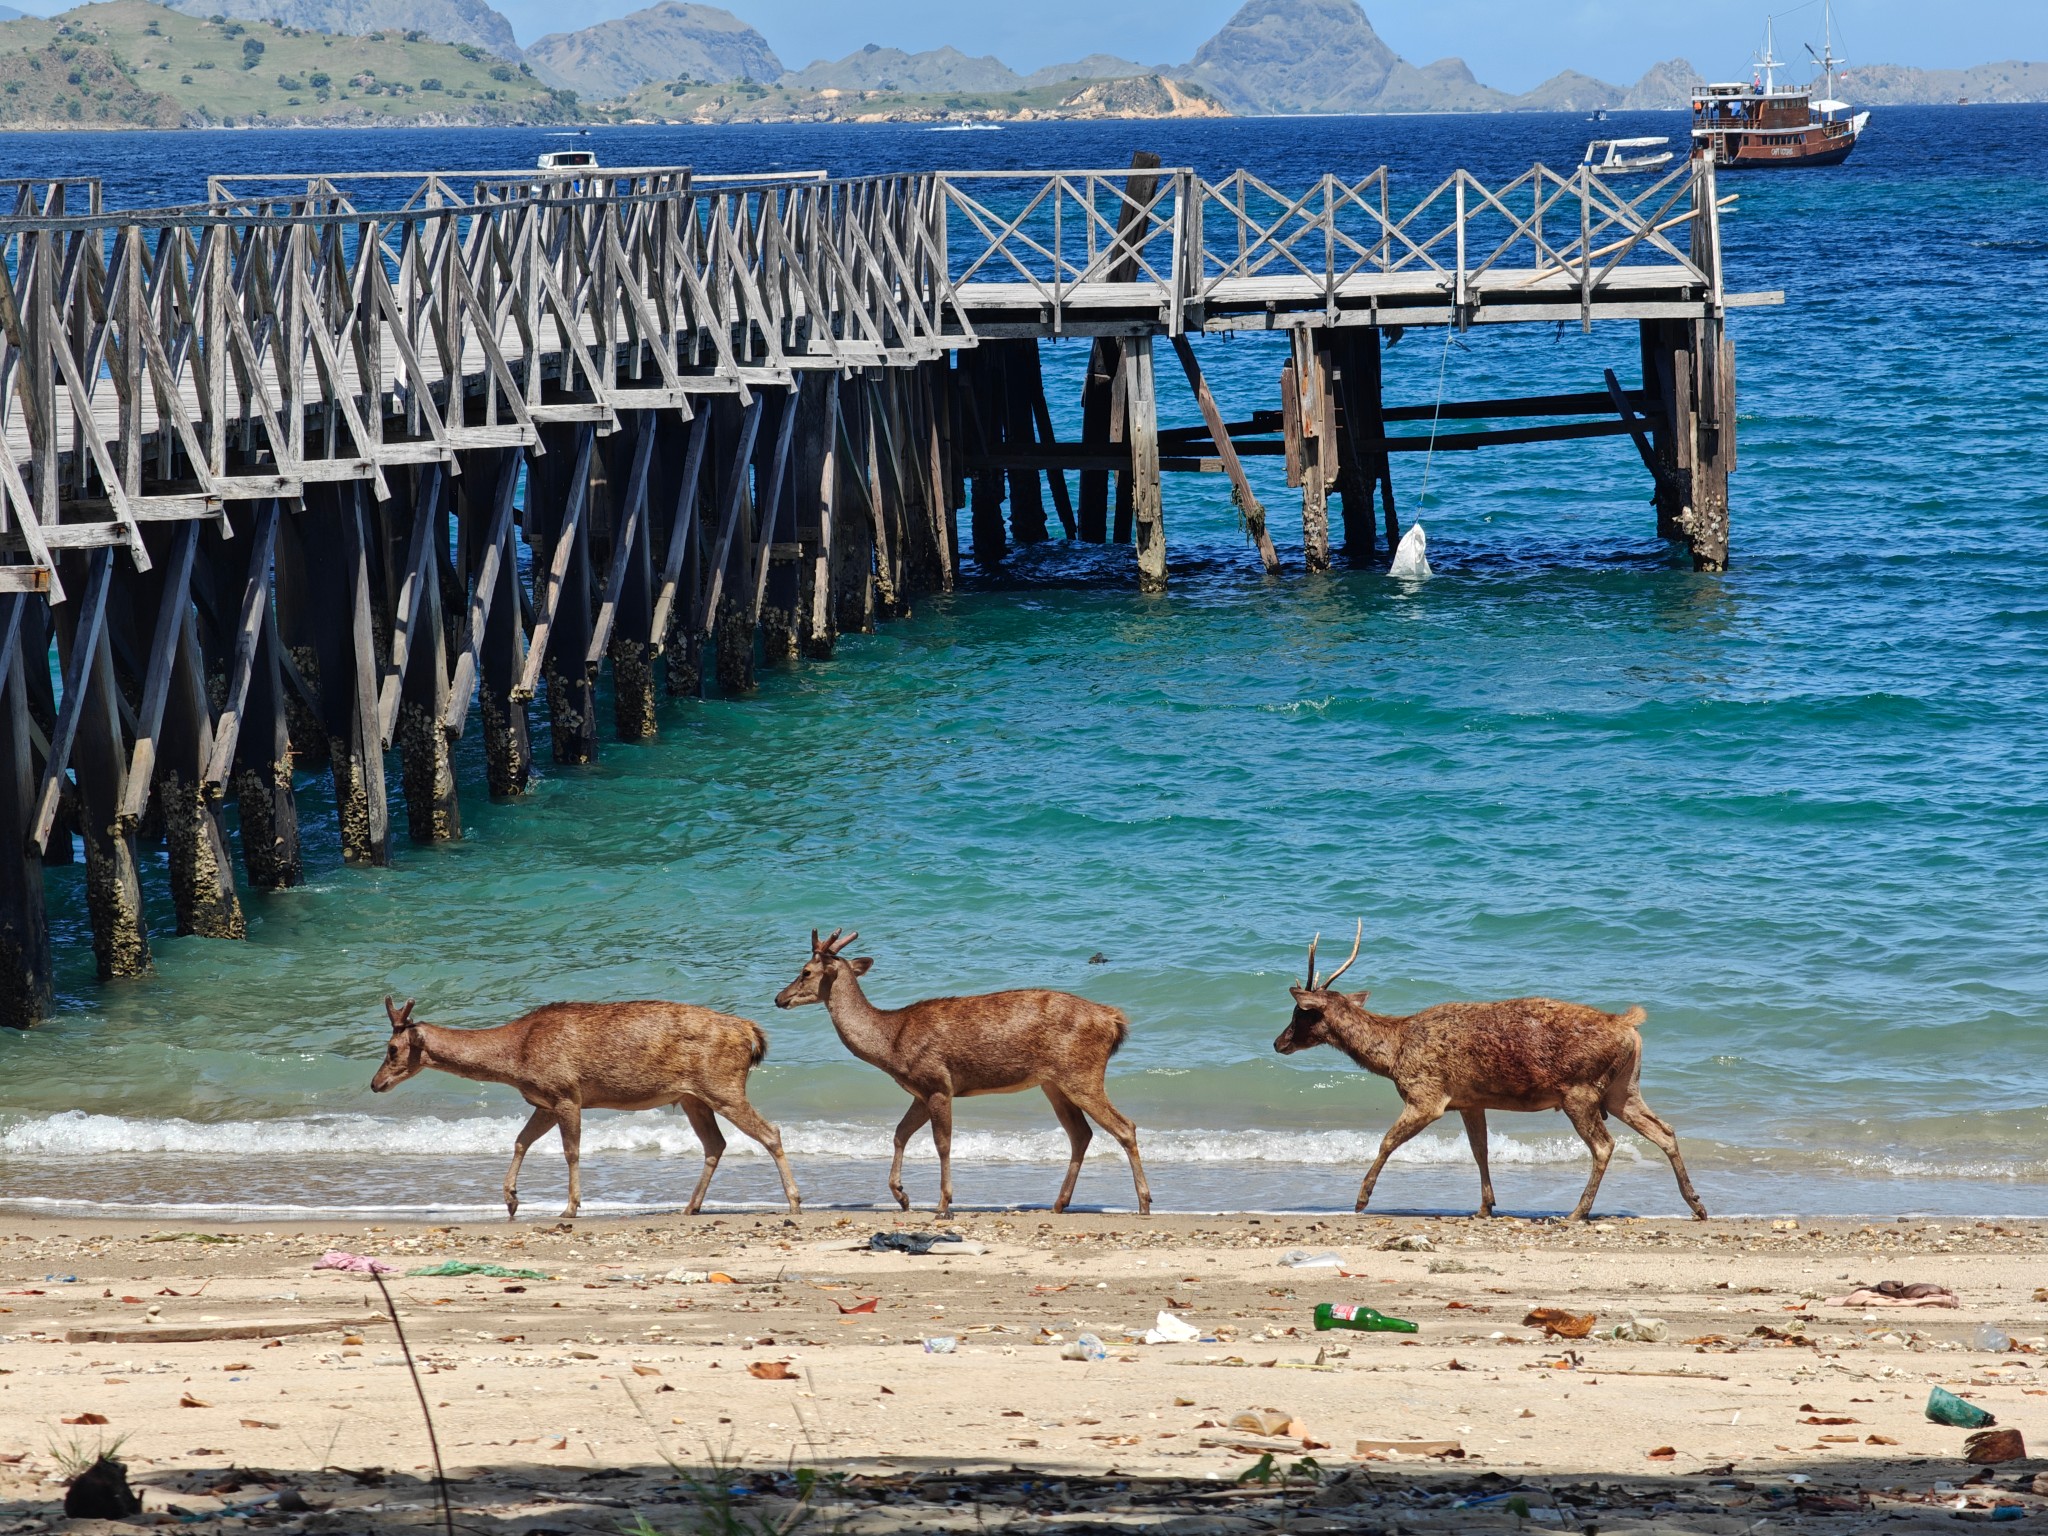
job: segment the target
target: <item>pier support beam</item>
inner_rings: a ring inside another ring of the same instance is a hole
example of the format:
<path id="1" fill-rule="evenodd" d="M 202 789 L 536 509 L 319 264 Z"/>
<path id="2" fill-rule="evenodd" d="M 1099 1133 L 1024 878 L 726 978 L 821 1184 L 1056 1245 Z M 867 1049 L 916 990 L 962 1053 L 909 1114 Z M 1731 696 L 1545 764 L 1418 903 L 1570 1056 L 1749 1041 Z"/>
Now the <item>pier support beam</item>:
<path id="1" fill-rule="evenodd" d="M 838 518 L 839 390 L 835 375 L 819 372 L 802 374 L 799 387 L 804 401 L 793 448 L 793 469 L 797 538 L 801 553 L 798 578 L 798 645 L 804 655 L 813 659 L 830 659 L 836 646 L 837 626 L 834 543 Z"/>
<path id="2" fill-rule="evenodd" d="M 1112 407 L 1117 396 L 1116 383 L 1122 369 L 1118 342 L 1113 338 L 1094 339 L 1082 391 L 1082 442 L 1085 453 L 1109 453 L 1122 435 L 1113 429 Z M 1109 532 L 1110 473 L 1103 469 L 1084 469 L 1079 473 L 1076 512 L 1078 538 L 1085 542 L 1106 543 Z"/>
<path id="3" fill-rule="evenodd" d="M 373 625 L 369 535 L 361 485 L 307 485 L 302 520 L 309 569 L 316 574 L 314 627 L 321 711 L 327 735 L 344 862 L 355 865 L 384 866 L 390 863 L 389 820 L 378 708 L 379 682 Z"/>
<path id="4" fill-rule="evenodd" d="M 591 575 L 588 531 L 591 470 L 594 452 L 594 428 L 589 422 L 542 427 L 547 453 L 530 464 L 529 516 L 537 501 L 546 543 L 535 545 L 535 562 L 547 566 L 546 597 L 536 594 L 540 614 L 535 631 L 535 645 L 546 643 L 541 663 L 547 686 L 552 754 L 556 763 L 581 766 L 596 759 L 595 689 L 585 660 L 591 635 Z"/>
<path id="5" fill-rule="evenodd" d="M 1302 499 L 1303 541 L 1306 567 L 1312 572 L 1330 569 L 1329 495 L 1335 484 L 1338 459 L 1333 418 L 1330 340 L 1327 333 L 1298 327 L 1291 331 L 1291 389 L 1284 384 L 1283 412 L 1292 417 L 1291 443 L 1297 447 L 1289 462 L 1298 458 Z"/>
<path id="6" fill-rule="evenodd" d="M 30 1028 L 45 1020 L 53 999 L 52 956 L 44 902 L 42 865 L 28 845 L 38 782 L 31 751 L 28 703 L 21 635 L 26 608 L 42 606 L 42 599 L 22 594 L 0 595 L 0 1028 Z M 35 664 L 47 667 L 47 649 L 28 658 Z M 34 634 L 43 634 L 38 621 Z"/>
<path id="7" fill-rule="evenodd" d="M 1127 340 L 1123 347 L 1123 366 L 1132 460 L 1131 481 L 1140 588 L 1144 591 L 1163 591 L 1167 581 L 1167 554 L 1163 510 L 1152 338 L 1145 336 Z"/>
<path id="8" fill-rule="evenodd" d="M 172 647 L 155 756 L 155 793 L 166 833 L 169 877 L 177 934 L 230 939 L 246 938 L 246 927 L 233 882 L 231 857 L 219 802 L 206 783 L 215 727 L 195 614 L 181 578 L 190 570 L 190 553 L 183 562 L 171 558 L 167 540 L 156 568 L 165 574 L 162 602 L 172 625 L 158 627 L 158 644 L 168 638 Z M 172 530 L 173 538 L 200 534 L 196 525 Z M 139 752 L 130 772 L 147 772 Z M 133 797 L 123 811 L 132 814 L 141 808 Z M 151 656 L 151 670 L 154 677 L 160 658 Z"/>
<path id="9" fill-rule="evenodd" d="M 654 599 L 652 501 L 653 461 L 660 431 L 656 411 L 633 412 L 631 429 L 615 435 L 615 448 L 607 457 L 612 515 L 612 558 L 601 615 L 609 611 L 609 629 L 604 639 L 613 679 L 615 736 L 624 743 L 653 739 L 659 732 L 655 672 L 656 642 L 652 631 Z"/>
<path id="10" fill-rule="evenodd" d="M 1725 571 L 1729 552 L 1729 476 L 1736 464 L 1736 422 L 1733 349 L 1721 320 L 1711 319 L 1642 321 L 1643 391 L 1662 407 L 1651 411 L 1649 433 L 1659 536 L 1685 544 L 1695 570 Z"/>
<path id="11" fill-rule="evenodd" d="M 75 714 L 70 761 L 77 774 L 80 799 L 80 831 L 85 848 L 86 893 L 98 973 L 102 980 L 147 975 L 152 968 L 133 829 L 121 821 L 121 809 L 127 784 L 127 763 L 110 641 L 103 622 L 91 617 L 97 587 L 102 619 L 114 552 L 106 548 L 65 556 L 61 579 L 75 598 L 57 609 L 58 650 L 67 690 L 61 713 Z M 78 707 L 73 711 L 70 691 L 78 689 Z"/>
<path id="12" fill-rule="evenodd" d="M 415 585 L 410 637 L 405 646 L 395 727 L 411 839 L 419 844 L 454 841 L 462 834 L 451 738 L 443 724 L 449 711 L 450 685 L 442 602 L 441 563 L 448 540 L 447 476 L 439 465 L 420 469 L 412 511 L 411 546 L 418 547 L 421 559 L 409 578 Z"/>
<path id="13" fill-rule="evenodd" d="M 233 779 L 245 873 L 253 889 L 279 890 L 303 884 L 292 751 L 275 588 L 270 568 L 259 575 L 262 590 L 244 595 L 260 604 L 247 687 L 235 745 Z M 254 540 L 265 517 L 284 522 L 297 515 L 295 507 L 272 504 L 257 511 L 245 536 Z M 280 526 L 272 543 L 275 551 L 283 534 Z"/>
<path id="14" fill-rule="evenodd" d="M 1345 551 L 1352 560 L 1369 560 L 1375 555 L 1374 490 L 1378 489 L 1385 517 L 1390 557 L 1400 537 L 1388 453 L 1378 446 L 1385 438 L 1381 333 L 1377 327 L 1339 329 L 1332 340 L 1336 358 L 1335 387 L 1341 465 L 1337 488 L 1341 494 Z"/>
<path id="15" fill-rule="evenodd" d="M 874 522 L 868 506 L 864 464 L 857 451 L 860 406 L 857 379 L 841 379 L 837 386 L 839 426 L 834 464 L 836 484 L 832 510 L 834 525 L 831 533 L 832 587 L 836 609 L 835 629 L 840 635 L 874 633 L 876 618 Z M 982 545 L 976 532 L 976 562 L 982 561 Z"/>

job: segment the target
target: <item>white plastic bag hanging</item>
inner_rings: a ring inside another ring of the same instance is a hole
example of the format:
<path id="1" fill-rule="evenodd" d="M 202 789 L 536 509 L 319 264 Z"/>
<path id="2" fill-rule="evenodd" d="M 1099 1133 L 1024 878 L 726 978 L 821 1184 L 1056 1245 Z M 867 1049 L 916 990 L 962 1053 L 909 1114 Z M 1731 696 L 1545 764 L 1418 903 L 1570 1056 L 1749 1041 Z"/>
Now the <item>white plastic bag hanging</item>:
<path id="1" fill-rule="evenodd" d="M 1399 542 L 1389 573 L 1396 577 L 1418 579 L 1431 577 L 1432 573 L 1426 554 L 1426 535 L 1421 524 L 1417 523 L 1409 528 Z"/>

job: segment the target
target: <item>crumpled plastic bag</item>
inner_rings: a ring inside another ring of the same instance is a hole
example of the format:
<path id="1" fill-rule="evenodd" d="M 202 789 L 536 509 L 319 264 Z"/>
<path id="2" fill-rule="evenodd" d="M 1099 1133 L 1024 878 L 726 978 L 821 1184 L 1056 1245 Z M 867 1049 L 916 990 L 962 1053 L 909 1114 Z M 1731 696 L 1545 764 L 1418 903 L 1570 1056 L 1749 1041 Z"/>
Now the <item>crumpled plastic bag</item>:
<path id="1" fill-rule="evenodd" d="M 1389 572 L 1391 576 L 1415 579 L 1429 578 L 1433 574 L 1426 555 L 1427 538 L 1422 525 L 1418 523 L 1411 526 L 1399 541 Z"/>
<path id="2" fill-rule="evenodd" d="M 1333 1250 L 1314 1252 L 1303 1249 L 1294 1249 L 1287 1252 L 1279 1262 L 1281 1266 L 1298 1269 L 1317 1268 L 1341 1268 L 1342 1262 L 1341 1255 Z"/>
<path id="3" fill-rule="evenodd" d="M 1162 1310 L 1157 1313 L 1155 1325 L 1143 1335 L 1143 1342 L 1149 1345 L 1194 1342 L 1202 1336 L 1200 1330 L 1169 1311 Z"/>
<path id="4" fill-rule="evenodd" d="M 433 1266 L 415 1268 L 407 1271 L 408 1277 L 453 1277 L 473 1275 L 504 1279 L 535 1280 L 549 1280 L 550 1276 L 538 1270 L 504 1267 L 497 1264 L 450 1260 Z"/>
<path id="5" fill-rule="evenodd" d="M 1629 1319 L 1601 1332 L 1599 1336 L 1619 1341 L 1650 1343 L 1664 1342 L 1669 1337 L 1669 1327 L 1665 1320 L 1653 1317 L 1631 1316 Z"/>

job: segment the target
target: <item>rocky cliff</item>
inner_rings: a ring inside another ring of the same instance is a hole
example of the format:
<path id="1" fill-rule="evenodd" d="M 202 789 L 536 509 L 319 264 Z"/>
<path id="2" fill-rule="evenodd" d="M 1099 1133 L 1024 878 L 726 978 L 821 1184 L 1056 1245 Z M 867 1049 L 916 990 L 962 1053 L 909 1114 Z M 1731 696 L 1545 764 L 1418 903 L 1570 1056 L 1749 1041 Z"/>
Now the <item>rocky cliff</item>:
<path id="1" fill-rule="evenodd" d="M 719 83 L 739 80 L 772 81 L 784 74 L 784 66 L 762 35 L 729 11 L 706 5 L 668 1 L 572 32 L 548 34 L 526 50 L 526 60 L 545 82 L 574 91 L 586 101 L 624 97 L 647 82 L 680 80 Z"/>

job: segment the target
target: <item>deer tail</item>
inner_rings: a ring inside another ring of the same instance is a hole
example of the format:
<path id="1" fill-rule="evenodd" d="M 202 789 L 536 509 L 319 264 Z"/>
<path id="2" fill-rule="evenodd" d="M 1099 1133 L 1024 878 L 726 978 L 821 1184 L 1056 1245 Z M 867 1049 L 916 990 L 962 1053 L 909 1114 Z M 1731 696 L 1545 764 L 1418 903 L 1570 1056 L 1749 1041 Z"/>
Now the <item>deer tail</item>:
<path id="1" fill-rule="evenodd" d="M 750 1065 L 760 1065 L 768 1052 L 768 1038 L 764 1030 L 757 1024 L 747 1020 L 752 1035 L 750 1059 Z"/>
<path id="2" fill-rule="evenodd" d="M 1641 1005 L 1633 1006 L 1620 1016 L 1619 1021 L 1623 1026 L 1639 1031 L 1647 1018 L 1646 1010 Z"/>
<path id="3" fill-rule="evenodd" d="M 1109 1056 L 1114 1056 L 1128 1038 L 1129 1030 L 1129 1019 L 1122 1011 L 1111 1009 L 1109 1011 L 1113 1020 L 1114 1034 L 1109 1052 Z"/>

